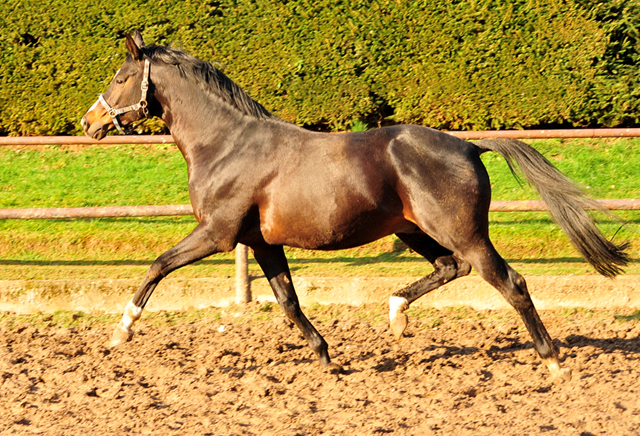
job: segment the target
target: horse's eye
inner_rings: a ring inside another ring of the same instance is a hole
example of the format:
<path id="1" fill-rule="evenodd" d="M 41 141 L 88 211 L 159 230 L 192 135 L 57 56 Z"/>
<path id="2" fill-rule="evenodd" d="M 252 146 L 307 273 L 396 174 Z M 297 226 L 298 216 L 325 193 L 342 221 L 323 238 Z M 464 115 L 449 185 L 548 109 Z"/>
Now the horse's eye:
<path id="1" fill-rule="evenodd" d="M 124 83 L 124 80 L 122 79 L 116 79 L 116 84 L 120 85 Z"/>

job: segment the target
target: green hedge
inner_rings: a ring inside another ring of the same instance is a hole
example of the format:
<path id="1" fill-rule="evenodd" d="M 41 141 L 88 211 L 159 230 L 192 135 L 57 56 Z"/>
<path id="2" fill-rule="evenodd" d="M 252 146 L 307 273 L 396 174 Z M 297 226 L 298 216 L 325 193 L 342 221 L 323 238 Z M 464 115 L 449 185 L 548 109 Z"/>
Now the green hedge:
<path id="1" fill-rule="evenodd" d="M 639 55 L 640 0 L 482 0 L 470 1 L 440 0 L 405 1 L 325 0 L 222 0 L 91 1 L 83 0 L 4 0 L 0 5 L 0 135 L 47 135 L 80 133 L 79 118 L 105 88 L 125 57 L 123 35 L 141 28 L 147 43 L 179 45 L 198 57 L 215 63 L 273 113 L 298 124 L 336 129 L 348 128 L 355 120 L 364 120 L 373 125 L 383 123 L 418 123 L 444 129 L 494 129 L 545 126 L 615 126 L 636 124 L 640 118 Z M 162 122 L 147 122 L 141 130 L 162 131 Z"/>

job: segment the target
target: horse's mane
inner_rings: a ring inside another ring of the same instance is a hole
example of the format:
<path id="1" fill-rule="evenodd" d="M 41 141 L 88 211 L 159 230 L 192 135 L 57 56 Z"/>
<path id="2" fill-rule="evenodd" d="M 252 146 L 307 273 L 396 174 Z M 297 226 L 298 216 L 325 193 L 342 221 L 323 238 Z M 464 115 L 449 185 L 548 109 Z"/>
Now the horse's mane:
<path id="1" fill-rule="evenodd" d="M 262 119 L 274 117 L 261 104 L 253 100 L 244 90 L 211 64 L 196 58 L 181 50 L 165 46 L 146 46 L 140 50 L 153 62 L 159 62 L 176 66 L 183 77 L 192 79 L 243 113 Z"/>

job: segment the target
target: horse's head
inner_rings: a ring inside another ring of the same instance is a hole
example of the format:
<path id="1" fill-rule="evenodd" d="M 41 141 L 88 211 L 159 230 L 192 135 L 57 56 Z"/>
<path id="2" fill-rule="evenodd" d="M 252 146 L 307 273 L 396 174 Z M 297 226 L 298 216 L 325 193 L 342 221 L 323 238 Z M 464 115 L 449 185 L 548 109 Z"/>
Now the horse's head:
<path id="1" fill-rule="evenodd" d="M 133 37 L 126 35 L 126 45 L 130 54 L 111 82 L 105 93 L 101 95 L 82 118 L 81 123 L 86 135 L 98 139 L 102 139 L 110 129 L 116 128 L 120 133 L 125 133 L 122 127 L 149 115 L 147 96 L 149 84 L 149 60 L 144 57 L 141 48 L 145 46 L 141 35 L 137 30 Z"/>

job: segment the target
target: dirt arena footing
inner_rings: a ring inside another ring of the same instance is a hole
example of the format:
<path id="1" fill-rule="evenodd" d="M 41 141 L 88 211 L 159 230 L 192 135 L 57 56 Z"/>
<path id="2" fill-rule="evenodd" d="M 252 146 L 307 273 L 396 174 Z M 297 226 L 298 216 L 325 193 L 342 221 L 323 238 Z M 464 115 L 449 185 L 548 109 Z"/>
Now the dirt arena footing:
<path id="1" fill-rule="evenodd" d="M 112 313 L 121 311 L 140 285 L 140 279 L 105 280 L 22 280 L 0 281 L 0 310 L 21 313 L 52 312 L 61 310 Z M 623 276 L 613 279 L 590 275 L 578 276 L 569 275 L 565 276 L 527 276 L 528 287 L 537 308 L 541 310 L 577 307 L 592 309 L 627 308 L 640 308 L 640 276 Z M 321 304 L 346 304 L 355 306 L 372 303 L 385 304 L 391 294 L 418 279 L 410 277 L 399 278 L 377 277 L 343 278 L 333 277 L 296 277 L 294 283 L 302 305 Z M 147 306 L 147 311 L 172 310 L 185 310 L 227 306 L 235 301 L 235 280 L 231 278 L 166 278 L 157 288 Z M 417 301 L 417 305 L 435 308 L 465 306 L 478 310 L 508 308 L 507 304 L 498 292 L 477 276 L 462 278 L 440 288 Z M 251 279 L 253 298 L 257 301 L 275 301 L 267 281 L 262 276 Z"/>
<path id="2" fill-rule="evenodd" d="M 385 308 L 378 304 L 348 305 L 313 305 L 305 311 L 328 343 L 332 361 L 340 366 L 340 371 L 325 371 L 298 331 L 274 304 L 256 303 L 195 311 L 147 313 L 135 326 L 133 340 L 111 349 L 107 345 L 118 316 L 40 313 L 31 315 L 1 314 L 0 328 L 0 435 L 85 436 L 141 435 L 220 436 L 452 436 L 558 435 L 579 436 L 640 435 L 640 313 L 636 310 L 541 310 L 540 315 L 560 352 L 562 366 L 573 371 L 571 381 L 553 380 L 534 350 L 529 335 L 514 310 L 476 310 L 463 307 L 409 311 L 410 320 L 404 337 L 398 342 L 389 331 Z"/>

